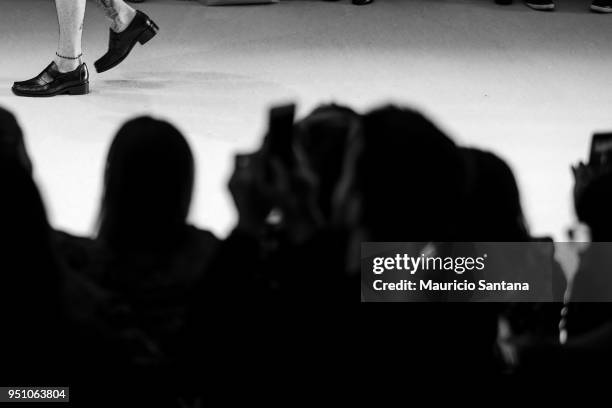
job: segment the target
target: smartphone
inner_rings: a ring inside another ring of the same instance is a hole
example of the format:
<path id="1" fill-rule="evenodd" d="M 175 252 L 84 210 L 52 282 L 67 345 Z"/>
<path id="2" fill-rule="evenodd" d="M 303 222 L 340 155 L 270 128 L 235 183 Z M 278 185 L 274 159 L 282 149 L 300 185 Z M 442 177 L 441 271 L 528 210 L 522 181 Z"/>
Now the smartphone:
<path id="1" fill-rule="evenodd" d="M 266 136 L 266 142 L 270 154 L 278 158 L 286 164 L 291 164 L 293 161 L 293 131 L 296 107 L 294 104 L 273 107 L 270 111 L 269 118 L 269 125 L 268 132 Z"/>
<path id="2" fill-rule="evenodd" d="M 607 167 L 612 167 L 612 131 L 607 133 L 597 133 L 593 135 L 592 139 L 589 163 L 591 165 L 598 168 Z"/>

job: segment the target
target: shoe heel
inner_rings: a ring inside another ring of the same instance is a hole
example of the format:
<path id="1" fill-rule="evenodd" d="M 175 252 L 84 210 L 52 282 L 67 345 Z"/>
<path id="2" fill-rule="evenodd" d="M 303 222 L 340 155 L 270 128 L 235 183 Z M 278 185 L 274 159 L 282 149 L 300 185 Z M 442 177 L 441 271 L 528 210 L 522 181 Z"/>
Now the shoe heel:
<path id="1" fill-rule="evenodd" d="M 83 95 L 88 94 L 90 90 L 89 87 L 89 82 L 84 83 L 84 84 L 70 88 L 67 90 L 67 94 L 72 95 Z"/>
<path id="2" fill-rule="evenodd" d="M 138 42 L 142 45 L 144 45 L 157 35 L 159 28 L 154 22 L 149 20 L 148 23 L 149 27 L 142 33 L 138 39 Z"/>

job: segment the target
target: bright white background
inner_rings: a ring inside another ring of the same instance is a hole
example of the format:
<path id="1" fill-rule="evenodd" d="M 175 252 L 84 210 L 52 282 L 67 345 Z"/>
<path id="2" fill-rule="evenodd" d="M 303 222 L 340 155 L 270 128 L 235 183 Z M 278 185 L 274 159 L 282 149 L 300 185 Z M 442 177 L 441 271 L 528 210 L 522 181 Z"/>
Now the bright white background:
<path id="1" fill-rule="evenodd" d="M 75 233 L 92 232 L 100 193 L 104 159 L 113 134 L 123 120 L 145 112 L 171 119 L 187 135 L 198 160 L 197 192 L 191 218 L 196 224 L 224 235 L 234 223 L 234 210 L 225 187 L 235 152 L 255 147 L 263 130 L 266 108 L 272 103 L 289 99 L 298 100 L 303 114 L 318 102 L 339 101 L 364 109 L 388 99 L 422 108 L 458 141 L 495 151 L 510 162 L 519 179 L 524 205 L 534 233 L 564 239 L 563 231 L 572 221 L 570 163 L 587 156 L 592 130 L 612 129 L 612 16 L 590 15 L 587 1 L 560 0 L 556 13 L 536 13 L 517 2 L 511 7 L 495 6 L 492 0 L 381 0 L 368 7 L 351 7 L 346 0 L 335 4 L 319 1 L 284 1 L 280 5 L 209 8 L 197 3 L 177 0 L 150 0 L 141 7 L 161 26 L 161 34 L 145 48 L 139 47 L 121 67 L 99 76 L 92 72 L 93 94 L 83 97 L 61 97 L 49 99 L 27 99 L 11 96 L 11 82 L 32 77 L 48 64 L 55 50 L 57 26 L 52 0 L 3 0 L 0 25 L 0 104 L 16 112 L 26 131 L 27 141 L 54 225 Z M 108 31 L 102 12 L 90 2 L 85 25 L 84 52 L 92 70 L 94 60 L 105 52 Z"/>

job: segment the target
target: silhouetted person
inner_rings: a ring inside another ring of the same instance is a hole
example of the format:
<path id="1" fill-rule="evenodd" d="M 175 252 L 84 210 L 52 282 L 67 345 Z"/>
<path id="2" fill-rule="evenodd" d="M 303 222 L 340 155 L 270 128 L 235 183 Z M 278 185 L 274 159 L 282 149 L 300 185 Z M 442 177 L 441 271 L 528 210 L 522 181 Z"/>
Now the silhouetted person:
<path id="1" fill-rule="evenodd" d="M 577 217 L 589 227 L 592 241 L 588 249 L 582 254 L 579 268 L 573 280 L 565 320 L 569 347 L 581 342 L 586 346 L 579 350 L 583 361 L 572 361 L 576 364 L 583 364 L 587 366 L 596 362 L 602 366 L 612 363 L 612 308 L 609 302 L 612 301 L 612 256 L 610 244 L 612 240 L 612 172 L 608 169 L 599 171 L 588 165 L 575 168 L 576 183 L 575 196 L 575 205 Z"/>
<path id="2" fill-rule="evenodd" d="M 467 172 L 467 201 L 460 225 L 461 241 L 480 242 L 488 256 L 487 268 L 484 272 L 482 278 L 510 281 L 529 282 L 533 297 L 531 302 L 505 303 L 497 303 L 489 306 L 498 308 L 503 318 L 502 325 L 506 325 L 512 336 L 534 336 L 558 343 L 560 314 L 567 284 L 565 276 L 560 266 L 554 259 L 554 247 L 552 241 L 533 240 L 529 232 L 522 208 L 518 185 L 511 169 L 505 161 L 492 153 L 472 148 L 463 148 Z M 511 293 L 508 298 L 509 302 L 517 300 L 517 294 Z M 500 331 L 500 340 L 505 342 L 506 332 Z M 528 366 L 518 368 L 527 370 Z M 499 363 L 501 369 L 502 363 L 500 358 Z M 495 275 L 491 276 L 493 270 Z"/>
<path id="3" fill-rule="evenodd" d="M 4 158 L 0 162 L 0 188 L 2 199 L 0 203 L 0 241 L 2 245 L 0 252 L 0 296 L 2 321 L 5 326 L 2 344 L 2 382 L 6 384 L 53 384 L 63 379 L 63 370 L 69 363 L 69 357 L 62 347 L 66 328 L 61 311 L 61 269 L 51 242 L 51 232 L 40 195 L 30 175 L 16 159 Z"/>
<path id="4" fill-rule="evenodd" d="M 574 203 L 578 219 L 587 224 L 591 231 L 591 240 L 587 248 L 580 256 L 580 264 L 570 287 L 569 296 L 562 314 L 560 328 L 565 338 L 563 343 L 518 339 L 514 343 L 514 350 L 518 363 L 539 370 L 575 372 L 585 372 L 594 368 L 605 369 L 612 363 L 612 309 L 609 304 L 612 299 L 612 258 L 610 250 L 612 218 L 608 210 L 612 204 L 612 175 L 611 170 L 581 163 L 573 169 L 575 178 Z"/>
<path id="5" fill-rule="evenodd" d="M 261 148 L 251 155 L 239 155 L 229 184 L 238 212 L 238 222 L 231 234 L 223 243 L 215 259 L 215 272 L 209 277 L 215 282 L 207 285 L 212 292 L 202 298 L 211 300 L 224 294 L 213 289 L 222 285 L 232 285 L 233 298 L 238 302 L 306 299 L 312 296 L 315 280 L 303 279 L 305 273 L 311 274 L 313 270 L 335 270 L 335 274 L 326 275 L 327 279 L 342 278 L 342 267 L 328 264 L 337 258 L 344 258 L 343 250 L 336 252 L 335 256 L 326 256 L 343 244 L 342 238 L 332 230 L 332 196 L 340 178 L 349 133 L 359 116 L 350 109 L 331 105 L 320 107 L 293 127 L 292 134 L 279 136 L 293 141 L 293 152 L 290 158 L 279 158 L 268 144 L 270 139 L 265 138 Z M 271 225 L 268 215 L 275 209 L 282 214 L 279 222 Z M 348 292 L 333 293 L 334 300 Z M 333 291 L 329 285 L 329 295 Z"/>
<path id="6" fill-rule="evenodd" d="M 191 151 L 186 140 L 176 128 L 168 123 L 147 117 L 141 117 L 128 122 L 119 130 L 109 150 L 104 179 L 104 188 L 100 211 L 98 233 L 94 240 L 65 237 L 63 251 L 70 266 L 93 281 L 105 295 L 101 303 L 91 306 L 95 314 L 92 324 L 105 328 L 109 347 L 113 347 L 121 364 L 129 368 L 153 369 L 171 365 L 176 352 L 175 345 L 176 337 L 184 324 L 186 304 L 192 294 L 194 283 L 201 278 L 216 247 L 217 240 L 212 233 L 195 228 L 187 223 L 194 180 L 194 163 Z M 157 373 L 172 376 L 160 369 Z"/>
<path id="7" fill-rule="evenodd" d="M 81 307 L 85 303 L 73 301 L 77 299 L 87 299 L 87 305 L 100 295 L 93 285 L 67 268 L 57 245 L 58 239 L 67 235 L 50 228 L 38 191 L 31 177 L 32 165 L 26 150 L 21 129 L 11 113 L 0 108 L 0 175 L 3 200 L 0 204 L 1 230 L 3 246 L 1 259 L 4 263 L 0 268 L 3 272 L 1 284 L 3 308 L 7 316 L 4 320 L 13 327 L 11 336 L 6 336 L 6 350 L 13 349 L 8 355 L 4 372 L 8 375 L 5 383 L 73 385 L 85 386 L 84 372 L 93 383 L 92 374 L 99 374 L 100 361 L 106 360 L 105 352 L 100 348 L 99 333 L 73 317 L 75 313 L 91 319 L 90 310 Z"/>
<path id="8" fill-rule="evenodd" d="M 194 305 L 190 329 L 185 336 L 187 341 L 185 361 L 196 369 L 203 369 L 219 380 L 229 368 L 254 376 L 264 366 L 272 375 L 289 370 L 308 370 L 325 364 L 330 373 L 336 368 L 359 364 L 352 353 L 348 355 L 345 344 L 356 340 L 356 303 L 358 299 L 358 273 L 348 274 L 346 263 L 346 233 L 334 225 L 333 196 L 342 174 L 347 145 L 355 126 L 360 127 L 359 115 L 349 109 L 332 105 L 319 107 L 279 138 L 293 141 L 290 157 L 280 157 L 269 145 L 270 139 L 266 136 L 260 149 L 250 155 L 239 155 L 229 185 L 238 213 L 237 226 L 221 245 L 209 274 L 200 286 L 201 294 Z M 281 214 L 280 221 L 270 222 L 269 214 L 273 208 Z"/>
<path id="9" fill-rule="evenodd" d="M 13 114 L 0 107 L 0 187 L 2 198 L 0 205 L 0 231 L 2 246 L 0 259 L 2 315 L 7 328 L 4 346 L 3 373 L 4 383 L 13 383 L 22 379 L 24 383 L 61 380 L 63 373 L 60 368 L 61 354 L 65 352 L 63 341 L 66 327 L 62 314 L 61 297 L 62 271 L 51 241 L 52 235 L 41 198 L 37 188 L 31 177 L 32 166 L 25 147 L 22 130 Z M 68 365 L 69 357 L 65 355 L 64 365 Z"/>
<path id="10" fill-rule="evenodd" d="M 391 106 L 376 110 L 366 115 L 362 156 L 357 162 L 357 173 L 354 181 L 357 197 L 361 196 L 360 242 L 411 242 L 418 249 L 419 243 L 434 242 L 452 242 L 460 237 L 459 224 L 466 202 L 466 170 L 461 153 L 452 140 L 418 112 Z M 417 302 L 383 309 L 366 304 L 361 320 L 362 327 L 368 327 L 366 343 L 376 340 L 391 350 L 412 350 L 402 363 L 416 376 L 428 373 L 453 374 L 470 371 L 488 372 L 493 370 L 493 352 L 497 322 L 497 308 L 489 304 L 432 303 Z M 358 257 L 360 252 L 354 252 L 351 257 Z M 386 278 L 393 280 L 393 274 Z"/>

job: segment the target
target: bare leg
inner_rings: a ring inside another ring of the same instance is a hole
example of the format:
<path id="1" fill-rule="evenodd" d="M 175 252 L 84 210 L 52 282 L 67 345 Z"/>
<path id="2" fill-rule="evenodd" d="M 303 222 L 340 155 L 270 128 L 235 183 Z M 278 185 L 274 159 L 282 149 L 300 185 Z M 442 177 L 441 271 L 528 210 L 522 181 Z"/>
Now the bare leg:
<path id="1" fill-rule="evenodd" d="M 69 72 L 74 70 L 81 64 L 81 60 L 80 56 L 82 52 L 81 43 L 83 24 L 86 6 L 86 0 L 55 0 L 59 26 L 59 41 L 57 51 L 58 56 L 56 55 L 55 60 L 60 72 Z"/>
<path id="2" fill-rule="evenodd" d="M 136 11 L 123 0 L 96 0 L 99 5 L 105 12 L 107 16 L 111 21 L 111 28 L 114 32 L 119 33 L 126 29 L 132 21 L 136 15 Z"/>

